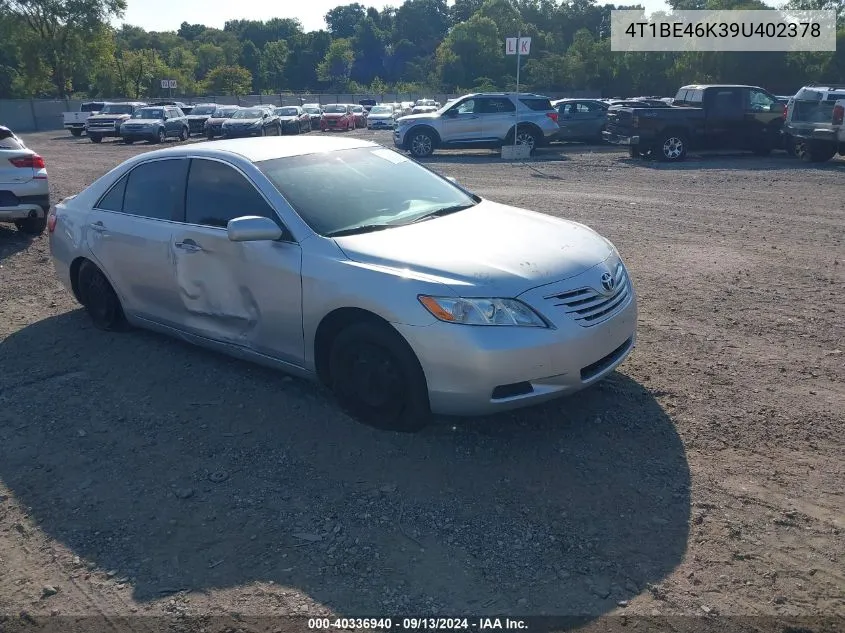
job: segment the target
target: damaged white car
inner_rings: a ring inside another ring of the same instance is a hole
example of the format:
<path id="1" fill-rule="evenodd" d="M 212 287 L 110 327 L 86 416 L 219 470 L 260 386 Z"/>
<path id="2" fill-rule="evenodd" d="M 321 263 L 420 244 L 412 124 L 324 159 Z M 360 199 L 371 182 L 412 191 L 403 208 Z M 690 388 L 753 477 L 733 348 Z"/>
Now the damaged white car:
<path id="1" fill-rule="evenodd" d="M 326 383 L 354 418 L 378 427 L 409 431 L 421 428 L 432 413 L 470 415 L 516 408 L 572 393 L 600 380 L 623 361 L 635 345 L 637 314 L 635 291 L 619 253 L 609 241 L 584 225 L 486 200 L 390 148 L 352 138 L 279 137 L 218 141 L 154 151 L 131 158 L 80 193 L 57 204 L 49 220 L 50 245 L 57 273 L 101 329 L 117 329 L 130 323 Z"/>

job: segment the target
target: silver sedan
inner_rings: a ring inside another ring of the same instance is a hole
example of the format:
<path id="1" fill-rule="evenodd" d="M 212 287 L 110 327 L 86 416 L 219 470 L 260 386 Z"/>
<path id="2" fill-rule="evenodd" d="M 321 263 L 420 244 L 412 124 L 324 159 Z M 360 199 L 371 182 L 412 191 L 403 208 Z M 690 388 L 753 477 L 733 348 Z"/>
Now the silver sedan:
<path id="1" fill-rule="evenodd" d="M 133 326 L 147 328 L 327 384 L 352 417 L 376 427 L 407 431 L 421 429 L 432 414 L 475 415 L 516 408 L 572 393 L 601 379 L 623 361 L 635 345 L 637 314 L 634 288 L 618 252 L 610 242 L 586 226 L 486 200 L 391 149 L 356 139 L 278 137 L 211 142 L 144 153 L 125 162 L 54 208 L 49 226 L 50 246 L 57 273 L 99 328 L 110 330 Z"/>

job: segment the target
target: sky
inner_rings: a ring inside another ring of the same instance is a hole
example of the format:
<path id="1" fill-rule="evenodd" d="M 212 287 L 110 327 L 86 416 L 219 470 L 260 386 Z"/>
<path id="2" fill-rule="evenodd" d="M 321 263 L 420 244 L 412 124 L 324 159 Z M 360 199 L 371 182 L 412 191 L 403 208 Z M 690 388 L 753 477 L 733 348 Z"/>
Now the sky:
<path id="1" fill-rule="evenodd" d="M 176 31 L 182 22 L 200 23 L 213 28 L 222 28 L 226 21 L 237 19 L 267 20 L 275 17 L 284 18 L 298 18 L 306 31 L 325 29 L 324 15 L 332 8 L 355 0 L 282 0 L 278 2 L 250 3 L 243 5 L 236 1 L 226 0 L 127 0 L 128 7 L 122 19 L 114 20 L 115 27 L 125 23 L 143 28 L 149 31 Z M 381 9 L 387 6 L 400 6 L 403 0 L 357 0 L 362 5 Z M 665 10 L 668 6 L 661 0 L 639 0 L 648 12 Z M 617 0 L 616 4 L 636 4 L 635 0 Z"/>

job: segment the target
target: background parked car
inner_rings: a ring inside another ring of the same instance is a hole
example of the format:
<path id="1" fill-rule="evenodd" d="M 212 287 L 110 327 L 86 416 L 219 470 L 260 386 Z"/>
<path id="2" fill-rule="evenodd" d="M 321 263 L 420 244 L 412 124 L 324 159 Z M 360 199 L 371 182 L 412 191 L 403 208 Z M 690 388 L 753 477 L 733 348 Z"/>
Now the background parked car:
<path id="1" fill-rule="evenodd" d="M 184 102 L 171 100 L 167 99 L 157 99 L 149 102 L 148 105 L 165 106 L 173 106 L 177 107 L 186 115 L 191 114 L 193 109 L 192 105 L 185 104 Z"/>
<path id="2" fill-rule="evenodd" d="M 63 113 L 64 128 L 69 130 L 74 137 L 80 137 L 85 130 L 85 122 L 91 116 L 98 113 L 105 106 L 105 102 L 96 101 L 82 103 L 78 112 L 67 112 Z"/>
<path id="3" fill-rule="evenodd" d="M 259 106 L 238 109 L 233 115 L 222 123 L 222 135 L 227 138 L 255 136 L 282 135 L 281 123 L 278 116 L 274 112 L 272 106 Z"/>
<path id="4" fill-rule="evenodd" d="M 222 136 L 222 126 L 225 121 L 231 117 L 234 113 L 240 109 L 239 106 L 234 106 L 226 105 L 224 106 L 218 106 L 213 115 L 209 117 L 204 125 L 204 132 L 208 140 L 212 140 L 217 136 Z"/>
<path id="5" fill-rule="evenodd" d="M 282 128 L 282 134 L 289 133 L 298 134 L 311 131 L 312 127 L 310 114 L 301 107 L 297 106 L 283 106 L 275 109 L 275 113 L 279 118 Z"/>
<path id="6" fill-rule="evenodd" d="M 377 105 L 377 101 L 374 99 L 363 99 L 358 102 L 365 110 L 365 111 L 369 113 L 373 107 Z"/>
<path id="7" fill-rule="evenodd" d="M 563 99 L 553 103 L 558 113 L 558 123 L 561 130 L 557 140 L 568 141 L 593 142 L 603 142 L 602 133 L 605 126 L 608 104 L 598 100 L 590 99 Z"/>
<path id="8" fill-rule="evenodd" d="M 362 128 L 366 127 L 366 124 L 368 113 L 362 105 L 357 105 L 351 104 L 352 112 L 355 119 L 355 126 Z"/>
<path id="9" fill-rule="evenodd" d="M 107 103 L 98 114 L 90 116 L 86 121 L 86 131 L 88 136 L 93 143 L 100 143 L 104 137 L 118 137 L 120 133 L 120 128 L 123 122 L 129 119 L 136 110 L 147 104 L 140 102 L 122 102 L 120 103 Z"/>
<path id="10" fill-rule="evenodd" d="M 383 104 L 374 106 L 370 111 L 367 117 L 366 125 L 368 130 L 381 129 L 391 129 L 395 126 L 396 112 L 392 105 Z"/>
<path id="11" fill-rule="evenodd" d="M 26 147 L 25 143 L 8 128 L 0 125 L 0 222 L 11 222 L 23 233 L 30 235 L 40 235 L 45 229 L 50 206 L 48 179 L 44 158 Z"/>
<path id="12" fill-rule="evenodd" d="M 215 112 L 219 106 L 213 103 L 204 103 L 202 104 L 195 104 L 192 109 L 190 114 L 186 113 L 190 134 L 202 134 L 205 130 L 205 125 L 207 121 Z"/>
<path id="13" fill-rule="evenodd" d="M 320 130 L 320 121 L 323 112 L 321 104 L 306 104 L 301 107 L 310 115 L 311 130 Z"/>
<path id="14" fill-rule="evenodd" d="M 323 107 L 323 114 L 321 118 L 321 131 L 336 130 L 353 130 L 357 127 L 354 115 L 352 111 L 352 105 L 346 104 L 328 104 Z"/>
<path id="15" fill-rule="evenodd" d="M 420 114 L 437 111 L 438 107 L 433 99 L 419 99 L 413 106 L 411 114 Z"/>
<path id="16" fill-rule="evenodd" d="M 129 144 L 139 140 L 146 140 L 152 143 L 164 143 L 167 137 L 174 137 L 184 142 L 189 136 L 189 124 L 187 116 L 176 106 L 150 106 L 137 109 L 130 119 L 122 123 L 120 133 L 124 143 Z"/>
<path id="17" fill-rule="evenodd" d="M 788 148 L 801 159 L 808 162 L 826 162 L 838 153 L 845 157 L 845 85 L 818 85 L 812 84 L 802 88 L 790 99 L 785 115 L 784 129 Z"/>

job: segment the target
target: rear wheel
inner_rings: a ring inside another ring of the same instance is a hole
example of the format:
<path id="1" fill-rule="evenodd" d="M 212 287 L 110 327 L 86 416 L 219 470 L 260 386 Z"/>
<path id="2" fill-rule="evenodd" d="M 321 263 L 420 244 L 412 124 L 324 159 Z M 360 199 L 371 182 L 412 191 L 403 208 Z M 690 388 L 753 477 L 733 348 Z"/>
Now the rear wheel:
<path id="1" fill-rule="evenodd" d="M 340 332 L 333 342 L 329 359 L 330 386 L 341 407 L 358 421 L 377 428 L 411 433 L 422 428 L 429 422 L 430 412 L 427 388 L 424 375 L 416 357 L 402 337 L 388 326 L 380 323 L 362 322 L 351 325 Z"/>
<path id="2" fill-rule="evenodd" d="M 111 285 L 102 272 L 92 262 L 85 260 L 79 269 L 77 286 L 79 290 L 81 302 L 90 316 L 95 327 L 106 331 L 123 329 L 126 324 L 124 313 L 120 301 Z"/>
<path id="3" fill-rule="evenodd" d="M 795 143 L 795 153 L 797 157 L 806 162 L 818 163 L 830 160 L 836 153 L 837 146 L 832 143 L 803 139 L 797 139 Z"/>
<path id="4" fill-rule="evenodd" d="M 187 140 L 189 136 L 189 132 L 187 127 L 183 127 L 178 140 L 183 141 L 183 142 Z"/>
<path id="5" fill-rule="evenodd" d="M 534 130 L 524 127 L 517 130 L 516 137 L 516 145 L 526 145 L 529 147 L 529 151 L 533 154 L 536 149 L 539 145 L 539 139 L 537 134 Z M 507 139 L 506 144 L 513 144 L 513 134 L 511 133 L 508 140 Z"/>
<path id="6" fill-rule="evenodd" d="M 29 217 L 24 219 L 16 220 L 14 223 L 17 229 L 24 234 L 32 236 L 38 236 L 42 234 L 46 228 L 47 222 L 46 213 L 44 217 Z"/>
<path id="7" fill-rule="evenodd" d="M 687 142 L 685 137 L 679 133 L 668 133 L 663 136 L 661 141 L 657 145 L 655 149 L 656 154 L 659 160 L 666 162 L 677 162 L 681 161 L 686 157 L 687 149 Z"/>

